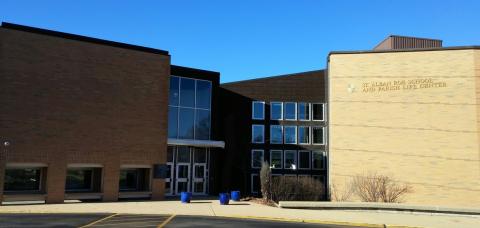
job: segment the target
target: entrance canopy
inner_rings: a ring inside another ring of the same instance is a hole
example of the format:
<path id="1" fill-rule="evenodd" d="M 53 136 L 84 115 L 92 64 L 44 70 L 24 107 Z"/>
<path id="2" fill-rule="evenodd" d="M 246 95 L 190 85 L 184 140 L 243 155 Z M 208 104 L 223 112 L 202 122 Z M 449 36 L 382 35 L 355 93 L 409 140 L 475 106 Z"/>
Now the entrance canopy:
<path id="1" fill-rule="evenodd" d="M 168 140 L 168 145 L 186 146 L 203 147 L 211 148 L 213 147 L 220 148 L 224 148 L 225 146 L 225 142 L 223 141 L 200 140 L 177 139 L 174 139 L 170 138 Z"/>

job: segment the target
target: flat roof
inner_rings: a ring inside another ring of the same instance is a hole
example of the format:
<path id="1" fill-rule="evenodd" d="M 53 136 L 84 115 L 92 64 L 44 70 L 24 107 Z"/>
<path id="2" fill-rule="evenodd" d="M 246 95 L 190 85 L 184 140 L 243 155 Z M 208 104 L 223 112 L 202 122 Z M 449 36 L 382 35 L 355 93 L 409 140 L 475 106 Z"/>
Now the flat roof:
<path id="1" fill-rule="evenodd" d="M 385 53 L 406 52 L 415 52 L 432 51 L 436 51 L 455 50 L 459 50 L 476 49 L 480 49 L 480 46 L 476 45 L 472 45 L 474 46 L 459 46 L 445 47 L 425 48 L 418 48 L 402 49 L 382 50 L 370 50 L 350 51 L 333 51 L 329 52 L 328 56 L 335 54 L 354 54 L 375 53 Z"/>
<path id="2" fill-rule="evenodd" d="M 231 82 L 223 83 L 220 85 L 228 85 L 232 84 L 249 82 L 261 80 L 272 79 L 284 77 L 289 77 L 298 75 L 303 74 L 305 74 L 325 72 L 325 69 L 320 69 L 322 70 L 316 70 L 301 72 L 294 73 L 281 75 L 271 76 L 258 78 L 243 80 Z"/>
<path id="3" fill-rule="evenodd" d="M 118 42 L 95 38 L 79 35 L 61 32 L 22 25 L 14 24 L 12 23 L 2 22 L 1 27 L 2 28 L 10 29 L 27 32 L 45 35 L 51 36 L 80 41 L 110 46 L 140 51 L 164 55 L 169 55 L 168 51 L 152 48 L 141 46 L 129 44 Z"/>

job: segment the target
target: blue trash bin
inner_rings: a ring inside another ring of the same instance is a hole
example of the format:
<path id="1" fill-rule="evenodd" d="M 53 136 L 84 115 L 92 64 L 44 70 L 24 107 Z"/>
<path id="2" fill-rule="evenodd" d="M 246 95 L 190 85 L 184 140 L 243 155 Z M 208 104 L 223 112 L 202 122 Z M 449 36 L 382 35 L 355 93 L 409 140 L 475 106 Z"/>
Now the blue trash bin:
<path id="1" fill-rule="evenodd" d="M 231 191 L 231 197 L 232 201 L 240 201 L 240 191 Z"/>
<path id="2" fill-rule="evenodd" d="M 229 197 L 228 193 L 220 193 L 219 196 L 219 200 L 221 205 L 228 205 L 229 203 Z"/>
<path id="3" fill-rule="evenodd" d="M 181 202 L 184 203 L 190 203 L 192 193 L 190 192 L 181 192 Z"/>

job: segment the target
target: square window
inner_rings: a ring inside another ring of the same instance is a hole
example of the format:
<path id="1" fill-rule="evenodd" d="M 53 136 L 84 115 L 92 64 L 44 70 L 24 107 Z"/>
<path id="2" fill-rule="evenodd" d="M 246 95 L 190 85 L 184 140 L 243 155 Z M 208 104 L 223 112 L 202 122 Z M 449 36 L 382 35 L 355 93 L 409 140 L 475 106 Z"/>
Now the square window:
<path id="1" fill-rule="evenodd" d="M 295 102 L 285 102 L 284 105 L 284 119 L 287 120 L 295 120 L 297 119 L 296 112 L 297 111 L 296 109 L 297 107 Z"/>
<path id="2" fill-rule="evenodd" d="M 262 125 L 252 125 L 252 143 L 264 143 L 264 126 Z"/>
<path id="3" fill-rule="evenodd" d="M 298 129 L 298 138 L 299 144 L 310 144 L 310 127 L 306 126 L 299 126 Z"/>
<path id="4" fill-rule="evenodd" d="M 312 169 L 321 170 L 323 170 L 325 167 L 325 152 L 323 151 L 312 151 Z"/>
<path id="5" fill-rule="evenodd" d="M 295 126 L 286 126 L 284 127 L 284 131 L 285 137 L 284 135 L 285 140 L 285 144 L 296 144 L 297 142 L 297 127 Z"/>
<path id="6" fill-rule="evenodd" d="M 310 104 L 308 103 L 298 103 L 298 119 L 304 121 L 310 120 Z"/>
<path id="7" fill-rule="evenodd" d="M 318 103 L 314 104 L 312 104 L 312 119 L 315 121 L 324 121 L 324 104 Z"/>
<path id="8" fill-rule="evenodd" d="M 252 150 L 251 157 L 251 167 L 254 168 L 261 168 L 262 164 L 264 160 L 264 151 L 262 150 Z"/>
<path id="9" fill-rule="evenodd" d="M 287 169 L 291 169 L 296 170 L 297 168 L 296 164 L 297 158 L 297 152 L 294 150 L 285 150 L 284 153 L 284 168 Z"/>
<path id="10" fill-rule="evenodd" d="M 271 125 L 270 128 L 270 143 L 273 144 L 282 144 L 283 142 L 283 130 L 282 126 L 278 125 Z"/>
<path id="11" fill-rule="evenodd" d="M 283 114 L 283 103 L 281 102 L 271 102 L 270 104 L 271 116 L 271 120 L 282 120 Z"/>
<path id="12" fill-rule="evenodd" d="M 299 151 L 299 159 L 298 166 L 299 164 L 299 169 L 310 169 L 310 151 Z"/>
<path id="13" fill-rule="evenodd" d="M 281 169 L 282 167 L 282 150 L 271 150 L 270 153 L 270 164 L 273 170 L 274 169 Z"/>
<path id="14" fill-rule="evenodd" d="M 264 118 L 265 110 L 265 102 L 261 101 L 253 101 L 252 104 L 252 119 L 257 120 L 263 120 Z"/>
<path id="15" fill-rule="evenodd" d="M 324 127 L 313 127 L 312 130 L 313 144 L 325 145 L 325 136 Z"/>

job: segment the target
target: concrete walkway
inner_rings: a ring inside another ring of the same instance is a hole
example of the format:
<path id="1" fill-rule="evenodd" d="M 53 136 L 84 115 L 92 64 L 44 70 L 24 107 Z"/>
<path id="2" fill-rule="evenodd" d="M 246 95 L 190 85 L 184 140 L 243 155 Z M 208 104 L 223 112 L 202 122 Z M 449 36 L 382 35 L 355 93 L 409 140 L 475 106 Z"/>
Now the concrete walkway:
<path id="1" fill-rule="evenodd" d="M 398 226 L 427 227 L 480 227 L 480 216 L 474 215 L 456 215 L 401 212 L 369 211 L 335 210 L 321 210 L 287 209 L 270 207 L 249 202 L 237 202 L 227 206 L 219 205 L 218 200 L 195 200 L 188 204 L 183 204 L 178 201 L 155 201 L 133 202 L 91 203 L 75 203 L 53 204 L 25 205 L 7 205 L 0 206 L 0 213 L 18 212 L 37 213 L 115 213 L 142 214 L 165 214 L 188 215 L 220 216 L 246 218 L 265 218 L 283 220 L 329 223 L 346 223 L 361 226 L 365 226 L 369 224 L 377 225 Z"/>

